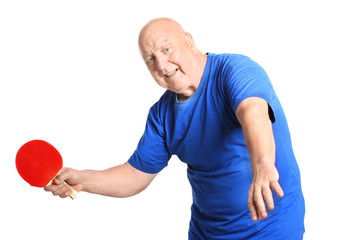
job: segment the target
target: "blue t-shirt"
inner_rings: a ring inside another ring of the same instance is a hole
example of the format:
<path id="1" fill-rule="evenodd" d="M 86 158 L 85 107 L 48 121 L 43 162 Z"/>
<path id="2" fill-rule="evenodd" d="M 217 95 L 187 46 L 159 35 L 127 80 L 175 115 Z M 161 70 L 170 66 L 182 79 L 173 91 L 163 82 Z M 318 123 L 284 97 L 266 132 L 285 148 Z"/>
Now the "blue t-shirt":
<path id="1" fill-rule="evenodd" d="M 173 154 L 178 156 L 181 161 L 187 164 L 187 174 L 192 188 L 193 200 L 189 233 L 189 240 L 204 239 L 263 239 L 274 240 L 278 239 L 291 240 L 302 239 L 304 231 L 304 201 L 301 188 L 299 169 L 292 148 L 291 140 L 285 116 L 268 76 L 262 68 L 248 57 L 236 54 L 209 54 L 201 81 L 197 89 L 189 99 L 184 102 L 177 101 L 177 94 L 171 91 L 166 91 L 157 103 L 150 109 L 144 134 L 141 139 L 136 150 L 128 161 L 132 166 L 144 172 L 151 173 L 157 173 L 165 167 Z M 242 128 L 235 114 L 237 108 L 242 101 L 250 97 L 258 97 L 266 100 L 269 105 L 269 113 L 272 124 L 276 148 L 276 164 L 280 177 L 279 182 L 284 192 L 284 197 L 279 199 L 273 191 L 275 209 L 269 212 L 267 218 L 253 222 L 247 205 L 248 193 L 253 178 L 249 152 L 246 146 Z"/>

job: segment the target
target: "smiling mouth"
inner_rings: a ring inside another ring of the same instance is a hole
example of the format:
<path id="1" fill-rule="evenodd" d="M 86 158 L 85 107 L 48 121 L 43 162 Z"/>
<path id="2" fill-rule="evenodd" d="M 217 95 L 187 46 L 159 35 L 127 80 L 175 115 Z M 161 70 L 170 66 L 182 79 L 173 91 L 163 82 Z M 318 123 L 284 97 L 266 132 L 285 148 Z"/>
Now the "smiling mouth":
<path id="1" fill-rule="evenodd" d="M 175 69 L 175 70 L 168 73 L 164 75 L 166 77 L 170 77 L 171 76 L 179 70 L 177 69 Z"/>

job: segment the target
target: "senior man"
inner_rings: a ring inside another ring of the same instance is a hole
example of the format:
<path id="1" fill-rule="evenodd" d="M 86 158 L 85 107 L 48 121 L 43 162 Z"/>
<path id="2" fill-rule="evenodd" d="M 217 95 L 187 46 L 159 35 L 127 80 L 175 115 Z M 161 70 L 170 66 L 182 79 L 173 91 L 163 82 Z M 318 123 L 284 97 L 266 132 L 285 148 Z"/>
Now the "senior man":
<path id="1" fill-rule="evenodd" d="M 172 154 L 188 165 L 187 172 L 192 189 L 193 199 L 189 232 L 189 239 L 240 239 L 297 240 L 303 238 L 304 228 L 304 199 L 302 194 L 299 169 L 292 148 L 289 131 L 284 113 L 267 75 L 262 68 L 248 57 L 236 54 L 204 54 L 196 48 L 193 38 L 175 21 L 164 17 L 152 20 L 143 27 L 139 35 L 139 48 L 148 69 L 157 83 L 167 90 L 157 103 L 153 105 L 149 112 L 145 131 L 134 153 L 126 163 L 102 171 L 88 170 L 80 171 L 64 167 L 62 172 L 46 190 L 65 198 L 71 193 L 68 187 L 60 185 L 65 181 L 76 190 L 116 197 L 126 197 L 134 195 L 145 189 L 155 177 L 167 165 Z"/>

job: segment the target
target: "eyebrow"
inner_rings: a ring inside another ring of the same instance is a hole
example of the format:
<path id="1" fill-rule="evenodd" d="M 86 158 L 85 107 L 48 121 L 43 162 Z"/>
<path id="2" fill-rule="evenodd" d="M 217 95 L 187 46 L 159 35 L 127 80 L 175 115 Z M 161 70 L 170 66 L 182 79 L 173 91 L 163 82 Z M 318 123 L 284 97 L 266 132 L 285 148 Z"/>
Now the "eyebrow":
<path id="1" fill-rule="evenodd" d="M 165 39 L 162 44 L 160 48 L 158 49 L 162 50 L 163 48 L 167 41 L 168 42 L 170 40 L 166 39 Z"/>
<path id="2" fill-rule="evenodd" d="M 167 37 L 162 43 L 159 49 L 160 50 L 162 50 L 164 46 L 169 40 Z M 145 59 L 149 57 L 150 56 L 152 56 L 151 52 L 150 54 L 145 53 L 147 54 L 143 55 L 144 60 Z"/>

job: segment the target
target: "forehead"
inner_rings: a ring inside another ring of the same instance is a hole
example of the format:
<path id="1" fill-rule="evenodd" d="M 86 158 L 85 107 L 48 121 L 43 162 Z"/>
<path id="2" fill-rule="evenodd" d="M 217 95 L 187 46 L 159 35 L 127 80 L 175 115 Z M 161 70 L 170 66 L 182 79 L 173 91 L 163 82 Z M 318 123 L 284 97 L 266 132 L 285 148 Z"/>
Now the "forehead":
<path id="1" fill-rule="evenodd" d="M 139 49 L 143 56 L 148 55 L 154 52 L 159 51 L 168 43 L 171 44 L 179 45 L 179 41 L 180 41 L 184 38 L 183 36 L 185 35 L 183 30 L 180 26 L 175 23 L 171 21 L 167 21 L 158 21 L 153 23 L 153 22 L 145 26 L 141 31 L 139 37 Z"/>
<path id="2" fill-rule="evenodd" d="M 156 33 L 154 32 L 155 33 L 143 35 L 141 39 L 140 37 L 139 44 L 139 46 L 141 53 L 147 55 L 152 53 L 153 52 L 159 51 L 163 48 L 166 43 L 172 42 L 172 37 L 165 34 Z"/>

